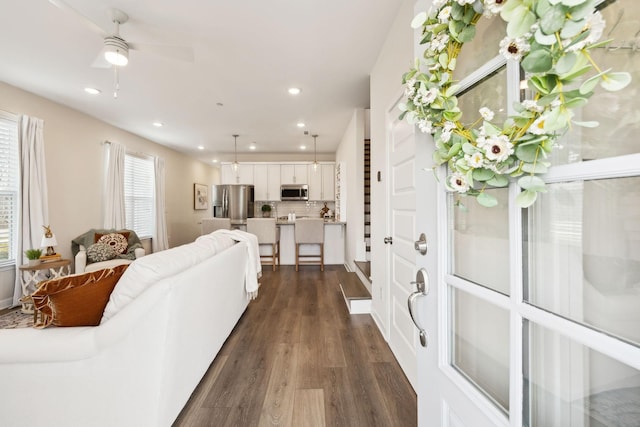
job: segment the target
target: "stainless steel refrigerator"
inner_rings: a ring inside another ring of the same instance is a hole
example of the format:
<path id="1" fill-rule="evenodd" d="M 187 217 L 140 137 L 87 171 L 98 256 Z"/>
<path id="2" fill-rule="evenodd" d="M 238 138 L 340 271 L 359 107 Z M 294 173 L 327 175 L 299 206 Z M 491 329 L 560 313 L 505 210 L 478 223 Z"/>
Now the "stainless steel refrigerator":
<path id="1" fill-rule="evenodd" d="M 242 220 L 254 217 L 254 185 L 213 185 L 212 190 L 213 217 L 222 218 L 229 218 L 233 220 Z"/>

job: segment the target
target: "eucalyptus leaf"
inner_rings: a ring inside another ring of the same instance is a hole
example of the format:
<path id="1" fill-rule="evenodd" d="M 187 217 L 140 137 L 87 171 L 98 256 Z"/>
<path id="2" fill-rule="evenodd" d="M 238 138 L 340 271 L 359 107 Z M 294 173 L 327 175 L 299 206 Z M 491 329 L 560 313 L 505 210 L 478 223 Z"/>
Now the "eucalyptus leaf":
<path id="1" fill-rule="evenodd" d="M 534 73 L 543 73 L 547 72 L 551 69 L 553 64 L 553 60 L 551 52 L 545 49 L 539 49 L 541 50 L 532 51 L 522 60 L 521 65 L 523 69 L 527 72 Z"/>
<path id="2" fill-rule="evenodd" d="M 518 194 L 515 199 L 516 206 L 523 208 L 527 208 L 535 202 L 537 198 L 537 192 L 529 190 L 525 190 Z"/>
<path id="3" fill-rule="evenodd" d="M 460 33 L 458 37 L 458 38 L 460 42 L 465 43 L 470 42 L 475 37 L 476 31 L 476 27 L 472 25 L 467 25 Z"/>
<path id="4" fill-rule="evenodd" d="M 560 2 L 566 6 L 572 7 L 577 6 L 586 2 L 586 0 L 563 0 Z"/>
<path id="5" fill-rule="evenodd" d="M 528 80 L 528 84 L 532 85 L 535 90 L 539 93 L 543 95 L 545 95 L 549 94 L 550 90 L 546 85 L 546 81 L 538 76 L 533 76 Z"/>
<path id="6" fill-rule="evenodd" d="M 568 108 L 573 109 L 582 107 L 587 104 L 588 100 L 586 98 L 578 97 L 579 98 L 575 98 L 568 101 L 564 104 L 566 108 Z"/>
<path id="7" fill-rule="evenodd" d="M 554 108 L 548 113 L 544 122 L 544 130 L 548 132 L 556 131 L 564 128 L 567 126 L 570 119 L 570 115 L 568 111 L 560 106 Z"/>
<path id="8" fill-rule="evenodd" d="M 493 196 L 485 192 L 481 192 L 477 197 L 477 200 L 479 204 L 483 206 L 488 208 L 495 207 L 498 203 L 497 199 Z"/>
<path id="9" fill-rule="evenodd" d="M 582 19 L 577 21 L 567 20 L 561 30 L 560 35 L 561 38 L 566 39 L 572 38 L 579 34 L 584 30 L 586 23 L 586 19 Z"/>
<path id="10" fill-rule="evenodd" d="M 536 161 L 539 155 L 539 149 L 540 145 L 538 143 L 534 145 L 518 145 L 515 151 L 516 157 L 521 160 L 528 163 L 532 163 Z"/>
<path id="11" fill-rule="evenodd" d="M 509 182 L 509 178 L 508 177 L 504 175 L 496 174 L 493 178 L 487 181 L 487 185 L 488 184 L 494 187 L 504 187 L 508 186 Z"/>
<path id="12" fill-rule="evenodd" d="M 449 150 L 447 154 L 447 158 L 450 158 L 454 156 L 459 152 L 461 148 L 461 144 L 459 143 L 455 144 L 449 149 Z"/>
<path id="13" fill-rule="evenodd" d="M 527 173 L 544 174 L 548 172 L 548 168 L 545 164 L 541 162 L 536 162 L 538 163 L 526 163 L 522 165 L 522 171 Z"/>
<path id="14" fill-rule="evenodd" d="M 563 26 L 565 24 L 567 8 L 566 6 L 559 4 L 555 4 L 541 17 L 540 22 L 540 27 L 543 33 L 548 34 L 553 34 L 560 30 Z M 550 1 L 550 3 L 554 3 Z"/>
<path id="15" fill-rule="evenodd" d="M 512 38 L 517 38 L 522 36 L 530 30 L 531 26 L 535 23 L 537 19 L 535 14 L 531 12 L 527 7 L 523 7 L 516 10 L 512 18 L 508 23 L 507 28 L 507 35 Z"/>
<path id="16" fill-rule="evenodd" d="M 498 127 L 487 121 L 483 121 L 483 128 L 487 136 L 496 136 L 502 133 L 502 129 Z"/>
<path id="17" fill-rule="evenodd" d="M 624 89 L 631 81 L 631 75 L 627 72 L 611 72 L 604 75 L 601 82 L 600 81 L 600 86 L 609 91 L 618 91 Z"/>
<path id="18" fill-rule="evenodd" d="M 444 94 L 445 97 L 451 97 L 456 94 L 461 87 L 461 85 L 457 84 L 453 85 L 452 85 L 447 88 Z"/>
<path id="19" fill-rule="evenodd" d="M 452 2 L 451 13 L 451 18 L 452 18 L 457 21 L 461 21 L 464 14 L 464 7 L 459 4 L 456 2 Z"/>
<path id="20" fill-rule="evenodd" d="M 541 0 L 537 2 L 536 9 L 536 13 L 538 16 L 542 16 L 546 14 L 547 12 L 551 7 L 551 5 L 548 0 Z"/>
<path id="21" fill-rule="evenodd" d="M 472 176 L 474 180 L 483 182 L 487 181 L 491 179 L 495 176 L 495 172 L 491 171 L 492 170 L 481 168 L 477 168 L 479 169 L 474 169 L 473 172 Z"/>
<path id="22" fill-rule="evenodd" d="M 599 122 L 595 121 L 573 121 L 572 123 L 576 125 L 577 126 L 588 128 L 594 128 L 599 126 Z"/>
<path id="23" fill-rule="evenodd" d="M 417 29 L 423 25 L 426 21 L 428 17 L 427 13 L 425 12 L 421 12 L 415 16 L 411 22 L 411 28 L 416 29 Z"/>
<path id="24" fill-rule="evenodd" d="M 562 56 L 557 62 L 555 66 L 555 69 L 559 75 L 567 74 L 572 70 L 577 61 L 577 55 L 573 51 Z"/>
<path id="25" fill-rule="evenodd" d="M 541 45 L 550 46 L 557 42 L 555 35 L 551 34 L 552 35 L 547 35 L 542 32 L 540 28 L 538 28 L 535 33 L 534 35 L 536 42 L 540 44 Z"/>
<path id="26" fill-rule="evenodd" d="M 445 52 L 444 52 L 439 55 L 438 60 L 441 66 L 446 69 L 448 65 L 448 59 L 449 57 L 447 53 Z"/>
<path id="27" fill-rule="evenodd" d="M 578 20 L 586 17 L 590 15 L 594 12 L 595 6 L 597 0 L 586 0 L 585 2 L 577 6 L 571 8 L 570 14 L 571 12 L 572 19 Z"/>
<path id="28" fill-rule="evenodd" d="M 576 67 L 573 71 L 572 69 L 569 73 L 560 75 L 559 77 L 562 81 L 566 83 L 571 81 L 590 71 L 593 67 L 590 65 L 584 65 L 580 67 Z"/>
<path id="29" fill-rule="evenodd" d="M 598 83 L 601 79 L 601 75 L 596 75 L 592 77 L 583 82 L 579 89 L 579 90 L 581 94 L 585 94 L 594 90 Z"/>
<path id="30" fill-rule="evenodd" d="M 508 21 L 513 19 L 514 14 L 518 13 L 519 9 L 528 8 L 523 4 L 522 0 L 512 0 L 506 2 L 501 10 L 500 15 L 503 20 Z"/>
<path id="31" fill-rule="evenodd" d="M 466 154 L 472 154 L 476 152 L 477 150 L 474 145 L 468 142 L 467 142 L 463 144 L 462 149 Z"/>
<path id="32" fill-rule="evenodd" d="M 462 19 L 465 24 L 469 25 L 473 20 L 477 13 L 474 8 L 466 8 L 465 14 L 464 15 Z"/>
<path id="33" fill-rule="evenodd" d="M 531 190 L 540 192 L 546 190 L 545 183 L 542 179 L 537 176 L 531 175 L 520 177 L 517 182 L 518 186 L 526 190 Z"/>

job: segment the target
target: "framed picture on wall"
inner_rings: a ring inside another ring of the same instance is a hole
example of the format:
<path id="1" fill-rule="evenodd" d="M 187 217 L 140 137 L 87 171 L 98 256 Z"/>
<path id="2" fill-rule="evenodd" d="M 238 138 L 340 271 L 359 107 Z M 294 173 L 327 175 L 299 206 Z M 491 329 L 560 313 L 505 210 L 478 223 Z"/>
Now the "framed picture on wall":
<path id="1" fill-rule="evenodd" d="M 208 187 L 203 184 L 194 183 L 194 210 L 202 210 L 207 209 L 209 204 Z"/>

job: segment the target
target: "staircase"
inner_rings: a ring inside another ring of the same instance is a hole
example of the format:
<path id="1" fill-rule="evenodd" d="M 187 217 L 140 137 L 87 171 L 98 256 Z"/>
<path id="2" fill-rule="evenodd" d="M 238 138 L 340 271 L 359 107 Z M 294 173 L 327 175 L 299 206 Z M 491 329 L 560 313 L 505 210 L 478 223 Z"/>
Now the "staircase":
<path id="1" fill-rule="evenodd" d="M 371 250 L 371 207 L 370 200 L 371 190 L 370 181 L 371 177 L 370 164 L 370 140 L 365 138 L 364 153 L 364 239 L 366 247 L 366 260 L 370 262 L 371 256 L 370 257 Z"/>
<path id="2" fill-rule="evenodd" d="M 340 272 L 338 278 L 341 291 L 350 314 L 365 314 L 371 312 L 371 295 L 369 291 L 362 282 L 362 275 L 355 272 Z"/>

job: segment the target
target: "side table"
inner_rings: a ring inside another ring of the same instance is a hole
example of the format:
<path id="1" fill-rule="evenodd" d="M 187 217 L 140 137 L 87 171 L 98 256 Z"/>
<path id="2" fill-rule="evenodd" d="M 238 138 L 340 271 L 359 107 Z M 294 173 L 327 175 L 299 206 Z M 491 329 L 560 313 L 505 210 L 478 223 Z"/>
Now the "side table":
<path id="1" fill-rule="evenodd" d="M 34 309 L 33 302 L 30 296 L 37 288 L 37 284 L 43 280 L 54 279 L 70 274 L 71 267 L 71 261 L 67 259 L 62 259 L 57 261 L 43 262 L 35 266 L 23 265 L 19 267 L 23 298 L 21 298 L 22 306 L 21 311 L 26 314 L 30 314 L 34 313 Z"/>

